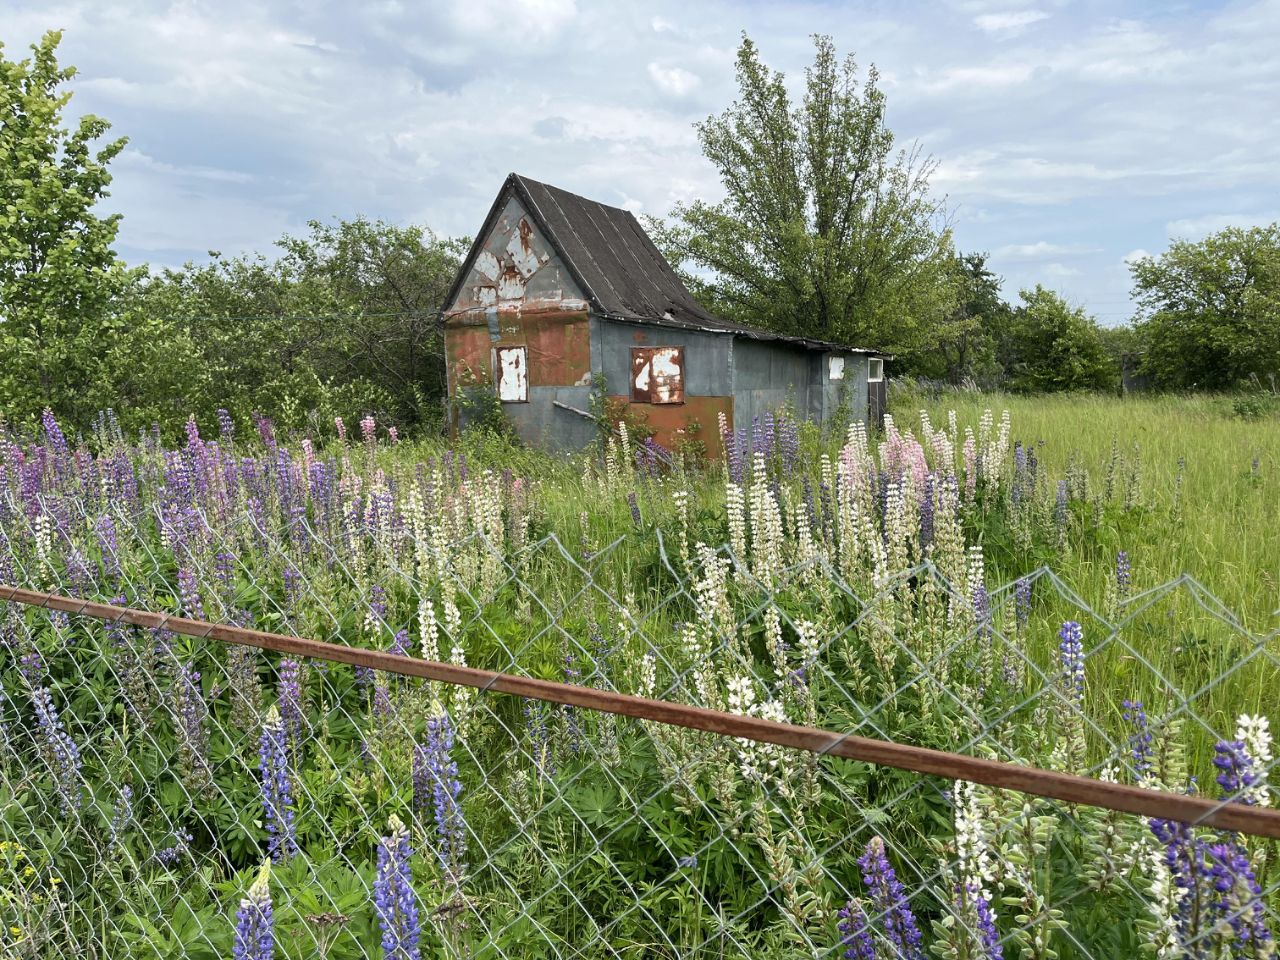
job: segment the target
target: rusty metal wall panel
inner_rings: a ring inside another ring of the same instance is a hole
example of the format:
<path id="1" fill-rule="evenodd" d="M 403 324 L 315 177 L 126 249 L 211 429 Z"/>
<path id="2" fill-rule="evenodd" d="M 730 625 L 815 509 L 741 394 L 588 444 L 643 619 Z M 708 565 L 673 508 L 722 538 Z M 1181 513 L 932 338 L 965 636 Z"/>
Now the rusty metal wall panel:
<path id="1" fill-rule="evenodd" d="M 493 347 L 524 346 L 528 351 L 526 372 L 529 386 L 588 386 L 592 383 L 590 322 L 586 311 L 555 311 L 528 315 L 503 314 L 491 330 L 482 316 L 471 316 L 445 327 L 445 344 L 451 394 L 460 388 L 493 383 L 492 368 Z"/>
<path id="2" fill-rule="evenodd" d="M 732 397 L 687 397 L 682 404 L 631 403 L 628 395 L 617 395 L 609 398 L 627 406 L 631 412 L 640 416 L 654 431 L 654 439 L 669 449 L 677 448 L 682 440 L 699 441 L 704 445 L 708 458 L 714 460 L 721 457 L 718 418 L 722 411 L 726 416 L 731 430 L 734 422 L 734 401 Z"/>
<path id="3" fill-rule="evenodd" d="M 512 196 L 482 245 L 454 301 L 445 307 L 446 323 L 463 314 L 483 314 L 489 310 L 505 313 L 521 313 L 545 310 L 565 310 L 584 311 L 587 307 L 585 296 L 550 243 L 538 230 L 518 199 Z"/>
<path id="4" fill-rule="evenodd" d="M 676 346 L 658 347 L 631 347 L 631 368 L 630 389 L 632 402 L 659 404 L 678 404 L 684 401 L 684 348 Z"/>

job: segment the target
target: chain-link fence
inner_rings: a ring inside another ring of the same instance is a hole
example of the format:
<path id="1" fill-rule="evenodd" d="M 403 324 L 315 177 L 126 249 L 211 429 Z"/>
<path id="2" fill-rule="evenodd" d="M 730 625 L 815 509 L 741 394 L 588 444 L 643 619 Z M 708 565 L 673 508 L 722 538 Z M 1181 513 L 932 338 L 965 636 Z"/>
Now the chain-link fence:
<path id="1" fill-rule="evenodd" d="M 798 465 L 794 436 L 754 437 L 751 462 L 726 439 L 726 469 L 694 473 L 627 447 L 626 431 L 584 475 L 536 482 L 444 452 L 423 463 L 376 444 L 371 420 L 359 444 L 341 437 L 331 456 L 279 443 L 266 423 L 252 445 L 224 437 L 167 450 L 154 434 L 130 444 L 105 424 L 93 453 L 72 447 L 49 422 L 39 444 L 0 437 L 0 584 L 0 641 L 0 946 L 12 957 L 836 957 L 1272 957 L 1280 901 L 1272 740 L 1280 677 L 1279 636 L 1252 631 L 1190 578 L 1144 587 L 1121 557 L 1103 595 L 1086 599 L 1047 567 L 1004 584 L 989 583 L 982 533 L 1065 552 L 1099 517 L 1141 508 L 1139 469 L 1114 459 L 1102 484 L 1077 471 L 1054 483 L 990 421 L 961 441 L 955 424 L 914 446 L 890 425 L 878 461 L 856 428 L 838 454 Z"/>

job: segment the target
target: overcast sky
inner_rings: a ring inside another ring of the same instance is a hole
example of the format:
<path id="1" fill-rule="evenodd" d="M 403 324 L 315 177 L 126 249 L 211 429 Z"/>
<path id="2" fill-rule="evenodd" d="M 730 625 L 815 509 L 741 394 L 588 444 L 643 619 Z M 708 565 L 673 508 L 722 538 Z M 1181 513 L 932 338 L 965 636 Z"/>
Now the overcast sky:
<path id="1" fill-rule="evenodd" d="M 101 114 L 131 142 L 116 164 L 111 208 L 125 214 L 117 250 L 129 263 L 178 264 L 207 252 L 261 251 L 311 218 L 371 216 L 459 235 L 476 231 L 503 177 L 512 169 L 608 203 L 662 216 L 676 200 L 719 197 L 716 174 L 701 157 L 692 124 L 734 99 L 733 54 L 742 30 L 756 40 L 766 61 L 798 82 L 811 54 L 810 33 L 831 33 L 839 49 L 878 66 L 898 142 L 916 142 L 939 162 L 933 185 L 948 199 L 959 249 L 989 251 L 1008 298 L 1037 281 L 1058 289 L 1110 324 L 1129 316 L 1127 258 L 1220 228 L 1280 219 L 1280 1 L 1190 4 L 957 0 L 933 3 L 595 2 L 591 0 L 385 0 L 332 4 L 313 0 L 5 0 L 0 6 L 0 39 L 13 59 L 49 27 L 65 29 L 61 61 L 78 66 L 73 109 Z"/>

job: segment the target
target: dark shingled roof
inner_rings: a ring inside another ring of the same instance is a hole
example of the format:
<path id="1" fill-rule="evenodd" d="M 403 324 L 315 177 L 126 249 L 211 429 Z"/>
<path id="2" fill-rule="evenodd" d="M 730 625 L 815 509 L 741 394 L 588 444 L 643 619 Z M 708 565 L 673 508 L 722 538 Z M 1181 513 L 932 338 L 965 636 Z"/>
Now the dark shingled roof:
<path id="1" fill-rule="evenodd" d="M 722 319 L 700 306 L 631 212 L 595 201 L 512 172 L 504 184 L 446 303 L 453 301 L 490 226 L 511 190 L 518 194 L 598 310 L 609 317 L 658 325 L 725 333 L 762 340 L 779 341 L 814 349 L 877 353 L 836 343 L 778 334 Z"/>

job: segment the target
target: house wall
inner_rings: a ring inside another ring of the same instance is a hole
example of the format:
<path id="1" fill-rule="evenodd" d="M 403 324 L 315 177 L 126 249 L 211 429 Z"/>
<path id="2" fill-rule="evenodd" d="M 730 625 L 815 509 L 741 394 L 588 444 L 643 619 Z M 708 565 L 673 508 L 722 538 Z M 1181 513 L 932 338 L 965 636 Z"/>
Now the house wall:
<path id="1" fill-rule="evenodd" d="M 824 421 L 833 416 L 840 410 L 842 399 L 847 398 L 846 404 L 850 415 L 865 422 L 869 422 L 868 389 L 869 357 L 863 354 L 837 352 L 821 354 L 820 374 L 822 379 L 820 384 L 822 414 L 820 419 Z M 843 380 L 831 380 L 829 376 L 829 359 L 834 356 L 842 357 L 845 361 Z"/>
<path id="2" fill-rule="evenodd" d="M 591 328 L 586 299 L 550 243 L 538 232 L 517 198 L 511 197 L 482 243 L 455 300 L 445 307 L 445 345 L 449 391 L 454 430 L 462 428 L 480 412 L 473 401 L 483 394 L 490 398 L 495 390 L 495 347 L 523 345 L 527 348 L 528 402 L 501 404 L 524 443 L 569 453 L 593 441 L 598 432 L 593 422 L 554 405 L 558 402 L 586 411 L 592 386 Z"/>
<path id="3" fill-rule="evenodd" d="M 679 445 L 682 440 L 702 442 L 710 459 L 718 458 L 721 452 L 718 431 L 719 414 L 724 412 L 732 429 L 735 415 L 732 387 L 733 338 L 727 335 L 598 318 L 593 321 L 593 369 L 602 372 L 605 392 L 612 401 L 626 404 L 653 428 L 655 439 L 670 449 Z M 638 346 L 680 346 L 684 348 L 684 402 L 675 404 L 630 403 L 631 348 Z"/>

